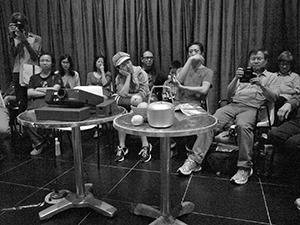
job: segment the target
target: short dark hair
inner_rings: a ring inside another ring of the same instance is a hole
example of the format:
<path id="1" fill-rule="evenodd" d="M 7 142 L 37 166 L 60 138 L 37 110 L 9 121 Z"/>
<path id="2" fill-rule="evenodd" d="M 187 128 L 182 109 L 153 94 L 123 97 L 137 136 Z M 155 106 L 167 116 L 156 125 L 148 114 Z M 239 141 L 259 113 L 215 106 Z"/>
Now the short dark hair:
<path id="1" fill-rule="evenodd" d="M 188 52 L 190 47 L 193 45 L 198 45 L 200 49 L 201 53 L 204 53 L 204 48 L 203 44 L 197 41 L 196 42 L 192 42 L 188 44 L 186 48 L 187 52 Z"/>
<path id="2" fill-rule="evenodd" d="M 267 52 L 265 49 L 261 48 L 257 49 L 253 49 L 249 52 L 248 57 L 248 62 L 250 59 L 251 55 L 256 54 L 259 52 L 262 52 L 264 55 L 264 59 L 267 60 L 268 60 L 269 56 L 268 50 Z"/>
<path id="3" fill-rule="evenodd" d="M 106 56 L 100 55 L 99 55 L 94 58 L 93 67 L 93 71 L 97 71 L 96 63 L 99 58 L 102 58 L 104 62 L 104 71 L 107 72 L 108 70 L 107 61 L 105 57 Z"/>
<path id="4" fill-rule="evenodd" d="M 42 52 L 39 56 L 39 60 L 40 62 L 40 58 L 44 55 L 49 55 L 51 57 L 52 65 L 52 72 L 56 71 L 55 70 L 55 64 L 56 62 L 54 57 L 52 53 L 48 52 Z"/>
<path id="5" fill-rule="evenodd" d="M 291 52 L 289 51 L 285 51 L 281 53 L 278 57 L 278 61 L 280 62 L 284 61 L 291 62 L 293 61 L 293 56 Z"/>
<path id="6" fill-rule="evenodd" d="M 181 65 L 180 61 L 176 60 L 175 60 L 171 62 L 170 65 L 170 69 L 177 69 L 181 67 Z"/>
<path id="7" fill-rule="evenodd" d="M 70 64 L 70 66 L 69 71 L 71 76 L 74 76 L 75 75 L 74 68 L 74 63 L 70 55 L 69 54 L 65 54 L 61 56 L 59 62 L 59 74 L 62 76 L 66 75 L 65 74 L 65 72 L 61 64 L 61 62 L 65 59 L 67 59 Z"/>

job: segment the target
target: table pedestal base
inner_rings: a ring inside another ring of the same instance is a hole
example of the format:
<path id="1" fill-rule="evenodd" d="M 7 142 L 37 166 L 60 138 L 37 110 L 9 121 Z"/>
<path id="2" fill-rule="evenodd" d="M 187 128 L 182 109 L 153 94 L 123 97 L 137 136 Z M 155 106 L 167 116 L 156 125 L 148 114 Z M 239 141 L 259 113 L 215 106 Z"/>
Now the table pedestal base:
<path id="1" fill-rule="evenodd" d="M 40 220 L 43 220 L 48 219 L 57 214 L 68 209 L 73 208 L 81 208 L 88 207 L 93 209 L 101 213 L 106 216 L 111 217 L 113 217 L 117 209 L 107 203 L 100 200 L 96 199 L 90 191 L 90 190 L 92 186 L 90 184 L 85 186 L 85 194 L 83 197 L 79 197 L 75 194 L 70 192 L 65 198 L 65 199 L 60 202 L 49 207 L 39 212 L 39 216 Z"/>
<path id="2" fill-rule="evenodd" d="M 139 203 L 133 207 L 132 212 L 136 215 L 140 215 L 149 217 L 154 218 L 158 218 L 150 224 L 148 225 L 184 225 L 186 224 L 175 218 L 189 213 L 191 213 L 194 209 L 194 203 L 190 202 L 184 202 L 180 205 L 170 210 L 172 215 L 163 215 L 163 213 L 157 209 L 147 205 Z"/>

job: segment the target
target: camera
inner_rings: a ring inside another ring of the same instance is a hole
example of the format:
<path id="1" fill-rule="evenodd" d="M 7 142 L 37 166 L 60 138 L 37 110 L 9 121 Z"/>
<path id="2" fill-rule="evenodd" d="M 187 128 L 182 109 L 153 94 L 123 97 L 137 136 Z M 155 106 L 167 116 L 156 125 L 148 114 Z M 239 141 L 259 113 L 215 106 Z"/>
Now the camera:
<path id="1" fill-rule="evenodd" d="M 20 31 L 24 31 L 25 27 L 24 24 L 20 23 L 17 23 L 16 26 Z"/>
<path id="2" fill-rule="evenodd" d="M 22 22 L 18 22 L 13 24 L 11 24 L 19 29 L 17 30 L 21 30 L 19 31 L 23 32 L 25 28 L 24 24 L 20 23 Z"/>
<path id="3" fill-rule="evenodd" d="M 249 83 L 251 79 L 256 77 L 256 76 L 253 72 L 253 71 L 252 67 L 248 67 L 244 69 L 244 75 L 240 78 L 240 82 L 243 83 Z"/>

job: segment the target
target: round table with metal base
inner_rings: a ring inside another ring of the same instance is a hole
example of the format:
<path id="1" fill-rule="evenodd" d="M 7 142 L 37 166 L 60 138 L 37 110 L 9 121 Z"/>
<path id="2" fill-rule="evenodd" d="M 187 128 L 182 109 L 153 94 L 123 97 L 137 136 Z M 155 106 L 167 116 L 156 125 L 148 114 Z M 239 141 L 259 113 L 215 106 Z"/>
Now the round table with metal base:
<path id="1" fill-rule="evenodd" d="M 101 124 L 113 121 L 115 117 L 126 112 L 125 108 L 118 108 L 111 116 L 107 117 L 98 117 L 95 115 L 91 115 L 88 119 L 81 121 L 69 121 L 37 120 L 34 110 L 25 111 L 18 116 L 18 122 L 24 126 L 40 128 L 47 129 L 52 129 L 66 127 L 72 127 L 72 141 L 73 145 L 74 165 L 75 171 L 76 189 L 76 193 L 69 192 L 65 199 L 39 212 L 39 216 L 40 220 L 48 219 L 57 214 L 68 209 L 73 208 L 79 208 L 88 207 L 93 209 L 99 212 L 108 217 L 113 217 L 117 209 L 114 207 L 103 201 L 96 199 L 90 191 L 92 184 L 84 184 L 83 175 L 83 167 L 82 146 L 81 139 L 80 126 L 93 125 Z"/>
<path id="2" fill-rule="evenodd" d="M 160 159 L 161 187 L 161 195 L 160 210 L 154 208 L 148 205 L 139 203 L 133 207 L 132 212 L 137 215 L 141 215 L 156 218 L 150 225 L 183 225 L 186 224 L 175 218 L 191 212 L 194 210 L 194 203 L 190 202 L 184 202 L 172 209 L 170 209 L 170 143 L 170 137 L 175 137 L 188 136 L 203 133 L 212 130 L 217 123 L 216 118 L 208 114 L 203 114 L 195 116 L 185 116 L 184 114 L 175 112 L 174 124 L 168 128 L 152 128 L 149 124 L 144 122 L 141 126 L 135 126 L 131 123 L 131 119 L 134 114 L 127 114 L 118 116 L 114 120 L 114 127 L 118 130 L 129 134 L 152 137 L 160 137 Z"/>

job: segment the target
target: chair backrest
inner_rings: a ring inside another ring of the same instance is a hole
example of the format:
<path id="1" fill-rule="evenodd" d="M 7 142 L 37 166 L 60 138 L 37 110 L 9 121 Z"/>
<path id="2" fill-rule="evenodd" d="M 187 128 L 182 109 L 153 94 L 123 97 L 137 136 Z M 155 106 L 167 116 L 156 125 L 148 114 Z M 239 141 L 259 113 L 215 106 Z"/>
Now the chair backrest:
<path id="1" fill-rule="evenodd" d="M 272 125 L 273 126 L 275 119 L 275 107 L 273 102 L 266 102 L 268 103 L 264 105 L 259 108 L 257 114 L 257 118 L 256 127 L 258 128 L 265 127 L 271 129 Z M 261 118 L 258 122 L 258 116 L 262 117 Z"/>

